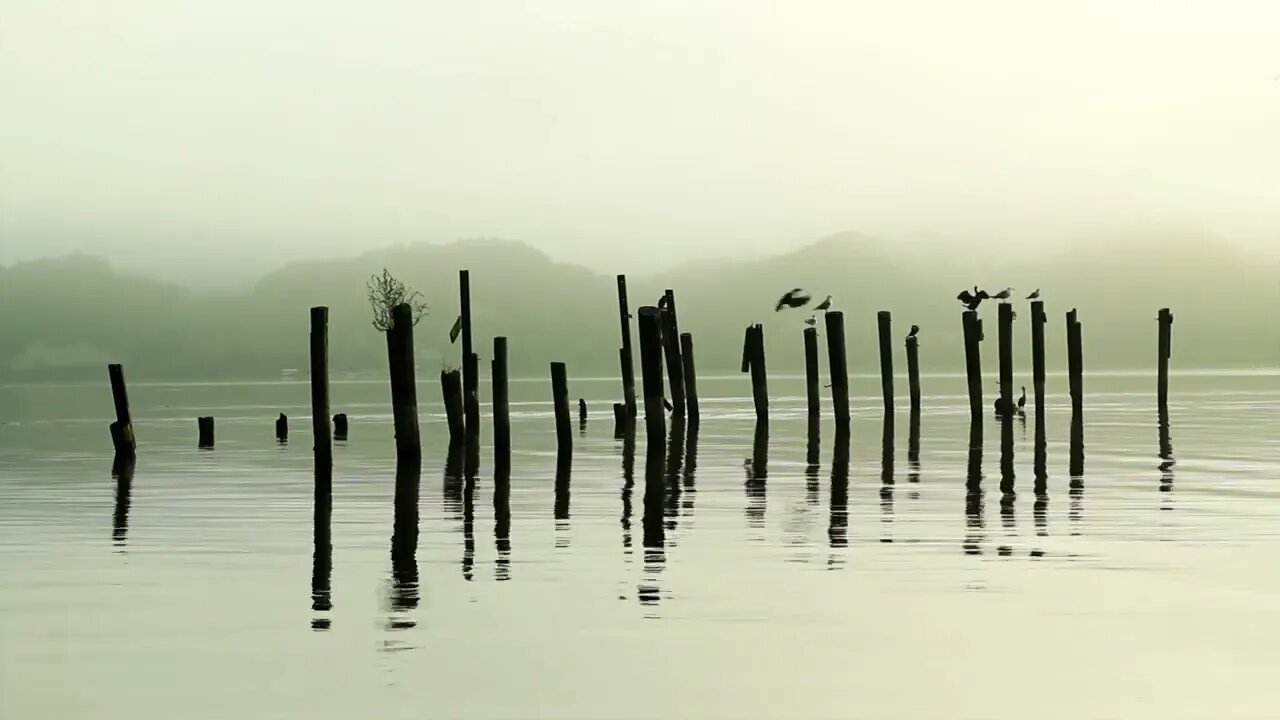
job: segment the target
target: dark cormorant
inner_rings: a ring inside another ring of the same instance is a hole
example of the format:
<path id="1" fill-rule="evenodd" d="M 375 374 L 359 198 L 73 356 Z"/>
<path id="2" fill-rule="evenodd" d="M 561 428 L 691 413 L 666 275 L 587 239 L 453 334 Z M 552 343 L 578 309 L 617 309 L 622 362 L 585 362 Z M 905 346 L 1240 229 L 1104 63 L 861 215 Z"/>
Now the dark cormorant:
<path id="1" fill-rule="evenodd" d="M 912 338 L 917 336 L 920 329 L 918 325 L 913 324 L 911 327 L 907 337 Z"/>

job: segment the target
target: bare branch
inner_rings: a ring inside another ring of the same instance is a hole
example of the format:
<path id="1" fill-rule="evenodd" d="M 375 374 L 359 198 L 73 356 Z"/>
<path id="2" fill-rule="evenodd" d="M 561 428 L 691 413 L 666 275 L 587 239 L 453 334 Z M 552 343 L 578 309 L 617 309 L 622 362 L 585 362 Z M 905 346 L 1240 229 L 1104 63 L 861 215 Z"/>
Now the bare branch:
<path id="1" fill-rule="evenodd" d="M 393 312 L 395 307 L 404 303 L 410 304 L 412 312 L 414 326 L 429 312 L 429 307 L 419 292 L 410 290 L 403 282 L 395 278 L 384 268 L 381 273 L 372 275 L 367 283 L 367 295 L 373 315 L 371 323 L 378 331 L 385 332 L 394 326 Z"/>

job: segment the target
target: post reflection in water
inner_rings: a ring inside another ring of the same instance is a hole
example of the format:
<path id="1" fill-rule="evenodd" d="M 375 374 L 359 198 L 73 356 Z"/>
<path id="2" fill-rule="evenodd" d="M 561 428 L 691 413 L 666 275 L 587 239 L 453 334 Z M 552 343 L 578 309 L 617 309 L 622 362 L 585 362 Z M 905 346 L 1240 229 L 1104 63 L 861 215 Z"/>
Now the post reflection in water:
<path id="1" fill-rule="evenodd" d="M 752 457 L 744 462 L 745 477 L 745 489 L 747 500 L 745 511 L 748 527 L 755 530 L 763 530 L 767 501 L 766 483 L 767 479 L 768 425 L 757 421 L 754 432 Z M 763 540 L 763 536 L 756 536 L 752 539 Z"/>
<path id="2" fill-rule="evenodd" d="M 921 419 L 919 410 L 912 409 L 909 420 L 909 432 L 907 458 L 908 462 L 907 481 L 912 484 L 919 483 L 920 479 L 920 439 Z M 910 494 L 913 498 L 918 497 L 918 493 L 914 491 Z"/>
<path id="3" fill-rule="evenodd" d="M 419 536 L 419 496 L 421 472 L 420 461 L 410 460 L 397 463 L 395 476 L 393 533 L 391 539 L 392 574 L 388 600 L 392 614 L 388 626 L 393 629 L 414 627 L 412 619 L 398 616 L 415 608 L 419 605 L 419 580 L 416 553 Z"/>
<path id="4" fill-rule="evenodd" d="M 1035 422 L 1034 459 L 1034 491 L 1038 498 L 1046 492 L 1048 475 L 1047 470 L 1047 439 L 1045 415 L 1041 412 L 1037 412 Z"/>
<path id="5" fill-rule="evenodd" d="M 658 579 L 665 563 L 665 531 L 663 519 L 665 500 L 664 465 L 663 448 L 661 444 L 647 443 L 644 471 L 644 484 L 642 527 L 642 541 L 644 557 L 643 579 L 637 589 L 637 598 L 642 605 L 656 605 L 660 600 L 661 591 Z"/>
<path id="6" fill-rule="evenodd" d="M 819 505 L 820 484 L 818 478 L 818 474 L 820 467 L 820 419 L 815 417 L 808 420 L 807 431 L 805 476 L 806 482 L 806 503 L 811 506 Z"/>
<path id="7" fill-rule="evenodd" d="M 1172 493 L 1174 486 L 1174 467 L 1176 463 L 1172 444 L 1170 424 L 1167 409 L 1162 407 L 1159 411 L 1158 420 L 1159 446 L 1159 457 L 1161 461 L 1158 467 L 1161 474 L 1159 488 L 1161 493 Z M 1166 502 L 1160 509 L 1165 510 L 1172 509 L 1171 502 Z"/>
<path id="8" fill-rule="evenodd" d="M 682 511 L 686 518 L 692 519 L 695 504 L 696 492 L 696 480 L 695 476 L 697 465 L 697 454 L 699 430 L 699 420 L 693 419 L 689 425 L 686 440 L 685 458 L 683 476 Z"/>
<path id="9" fill-rule="evenodd" d="M 629 429 L 623 437 L 622 454 L 622 465 L 623 485 L 621 494 L 622 508 L 621 524 L 622 532 L 622 543 L 624 550 L 624 554 L 629 555 L 632 544 L 631 532 L 632 496 L 634 484 L 635 446 L 635 432 Z"/>
<path id="10" fill-rule="evenodd" d="M 848 489 L 850 458 L 850 432 L 847 428 L 838 428 L 834 442 L 831 469 L 828 536 L 830 549 L 834 550 L 847 547 L 848 507 Z M 829 562 L 829 566 L 842 564 L 842 559 L 833 554 Z"/>
<path id="11" fill-rule="evenodd" d="M 465 447 L 463 443 L 449 443 L 446 455 L 446 460 L 443 473 L 442 496 L 443 506 L 446 514 L 451 520 L 458 521 L 462 520 L 462 495 L 464 483 L 464 471 Z"/>
<path id="12" fill-rule="evenodd" d="M 880 506 L 882 514 L 882 523 L 885 534 L 881 536 L 880 543 L 892 543 L 893 539 L 889 534 L 893 519 L 895 457 L 895 420 L 893 414 L 885 414 L 882 433 L 882 444 Z"/>
<path id="13" fill-rule="evenodd" d="M 113 462 L 111 473 L 116 482 L 116 489 L 114 502 L 112 535 L 113 545 L 117 547 L 125 547 L 128 529 L 128 517 L 131 501 L 131 490 L 135 467 L 135 458 L 126 456 L 117 455 Z"/>
<path id="14" fill-rule="evenodd" d="M 553 514 L 555 522 L 556 535 L 555 546 L 559 548 L 569 547 L 570 494 L 570 479 L 572 463 L 572 451 L 565 449 L 557 452 L 556 466 L 554 484 L 554 501 Z"/>
<path id="15" fill-rule="evenodd" d="M 1071 420 L 1069 458 L 1068 518 L 1071 528 L 1069 534 L 1073 536 L 1080 536 L 1079 524 L 1083 518 L 1084 466 L 1083 422 L 1080 415 L 1073 412 Z"/>
<path id="16" fill-rule="evenodd" d="M 495 467 L 493 496 L 494 514 L 494 532 L 496 556 L 495 565 L 495 581 L 506 581 L 510 579 L 511 552 L 510 533 L 510 470 L 507 465 L 500 463 Z"/>
<path id="17" fill-rule="evenodd" d="M 463 490 L 463 506 L 462 525 L 464 548 L 461 566 L 463 578 L 468 581 L 473 580 L 473 572 L 475 552 L 474 525 L 474 499 L 476 488 L 476 481 L 474 475 L 467 474 Z"/>
<path id="18" fill-rule="evenodd" d="M 980 421 L 976 419 L 971 422 L 969 438 L 965 504 L 966 532 L 963 548 L 966 555 L 982 555 L 981 546 L 985 536 L 984 505 L 982 485 L 983 433 Z"/>
<path id="19" fill-rule="evenodd" d="M 315 462 L 314 477 L 313 552 L 313 568 L 311 582 L 311 606 L 313 613 L 311 628 L 318 630 L 326 630 L 332 625 L 328 613 L 332 609 L 331 594 L 332 549 L 330 529 L 332 504 L 332 462 L 319 460 Z"/>
<path id="20" fill-rule="evenodd" d="M 684 461 L 685 423 L 683 418 L 675 416 L 672 420 L 668 442 L 668 449 L 665 466 L 665 477 L 664 516 L 666 520 L 666 530 L 673 533 L 677 527 L 680 508 L 681 488 L 681 473 Z"/>

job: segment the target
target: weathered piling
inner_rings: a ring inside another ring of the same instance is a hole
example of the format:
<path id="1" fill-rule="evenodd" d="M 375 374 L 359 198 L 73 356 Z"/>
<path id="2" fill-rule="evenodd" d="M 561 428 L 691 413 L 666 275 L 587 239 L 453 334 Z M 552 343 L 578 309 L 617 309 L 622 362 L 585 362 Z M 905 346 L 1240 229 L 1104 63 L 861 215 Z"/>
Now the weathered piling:
<path id="1" fill-rule="evenodd" d="M 462 349 L 463 397 L 467 448 L 478 447 L 480 419 L 478 393 L 478 359 L 474 354 L 473 345 L 470 283 L 468 270 L 459 270 L 459 276 Z"/>
<path id="2" fill-rule="evenodd" d="M 1076 310 L 1072 310 L 1066 313 L 1066 322 L 1069 384 L 1073 413 L 1078 414 L 1082 413 L 1083 395 L 1083 369 L 1081 327 Z"/>
<path id="3" fill-rule="evenodd" d="M 566 365 L 562 362 L 551 362 L 550 368 L 553 402 L 557 436 L 558 448 L 562 452 L 572 449 L 572 437 L 568 393 Z"/>
<path id="4" fill-rule="evenodd" d="M 629 424 L 629 419 L 627 411 L 627 407 L 625 403 L 613 403 L 614 423 L 614 438 L 622 438 L 625 434 Z"/>
<path id="5" fill-rule="evenodd" d="M 1171 326 L 1173 322 L 1173 316 L 1170 308 L 1163 308 L 1159 310 L 1158 319 L 1159 326 L 1158 333 L 1158 407 L 1161 412 L 1167 412 L 1168 404 L 1168 391 L 1169 385 L 1168 380 L 1169 362 L 1171 355 Z"/>
<path id="6" fill-rule="evenodd" d="M 343 441 L 347 440 L 349 427 L 348 418 L 345 413 L 338 413 L 333 416 L 333 438 L 337 441 Z"/>
<path id="7" fill-rule="evenodd" d="M 681 417 L 685 414 L 686 404 L 682 361 L 680 355 L 678 323 L 676 315 L 674 293 L 669 288 L 665 293 L 665 307 L 660 308 L 662 345 L 668 378 L 673 416 Z"/>
<path id="8" fill-rule="evenodd" d="M 397 460 L 401 462 L 420 462 L 421 453 L 416 388 L 412 308 L 408 303 L 402 303 L 393 308 L 390 327 L 385 331 L 388 354 L 390 382 Z"/>
<path id="9" fill-rule="evenodd" d="M 509 398 L 507 337 L 499 336 L 493 339 L 493 357 L 491 361 L 493 419 L 494 429 L 494 456 L 495 466 L 500 469 L 506 469 L 510 467 L 511 444 Z"/>
<path id="10" fill-rule="evenodd" d="M 215 445 L 214 430 L 214 418 L 211 416 L 202 416 L 198 418 L 198 448 L 213 448 Z"/>
<path id="11" fill-rule="evenodd" d="M 310 380 L 313 435 L 313 451 L 317 463 L 330 461 L 332 455 L 332 442 L 329 418 L 328 347 L 327 339 L 328 307 L 318 306 L 310 309 Z"/>
<path id="12" fill-rule="evenodd" d="M 753 401 L 758 425 L 767 425 L 769 412 L 769 401 L 768 397 L 763 326 L 759 323 L 746 328 L 744 340 L 743 372 L 750 372 L 752 385 Z"/>
<path id="13" fill-rule="evenodd" d="M 998 404 L 999 414 L 1006 415 L 1013 413 L 1015 408 L 1015 403 L 1013 395 L 1013 308 L 1009 303 L 1003 302 L 998 305 L 998 351 L 999 373 L 999 388 L 1000 394 Z"/>
<path id="14" fill-rule="evenodd" d="M 579 398 L 578 403 L 578 408 L 579 424 L 581 428 L 585 428 L 588 418 L 588 410 L 586 402 L 584 398 Z"/>
<path id="15" fill-rule="evenodd" d="M 284 413 L 280 413 L 275 423 L 275 435 L 278 442 L 282 444 L 286 443 L 288 438 L 288 418 Z"/>
<path id="16" fill-rule="evenodd" d="M 130 456 L 136 453 L 136 446 L 126 385 L 121 364 L 108 364 L 108 371 L 116 419 L 109 429 L 113 443 L 115 454 L 123 456 Z"/>
<path id="17" fill-rule="evenodd" d="M 680 333 L 680 355 L 683 366 L 683 378 L 687 411 L 687 415 L 691 422 L 696 423 L 700 417 L 700 413 L 696 377 L 696 372 L 692 337 L 690 333 Z"/>
<path id="18" fill-rule="evenodd" d="M 837 428 L 850 428 L 849 396 L 849 388 L 843 315 L 841 311 L 828 311 L 824 315 L 828 350 L 833 409 Z"/>
<path id="19" fill-rule="evenodd" d="M 975 422 L 982 418 L 983 411 L 981 373 L 981 359 L 979 347 L 980 339 L 980 333 L 979 322 L 976 311 L 969 310 L 962 314 L 963 335 L 964 339 L 966 372 L 971 418 Z"/>
<path id="20" fill-rule="evenodd" d="M 440 378 L 443 403 L 445 408 L 447 423 L 449 430 L 450 444 L 461 446 L 465 440 L 465 431 L 462 382 L 461 374 L 458 369 L 440 371 Z M 498 361 L 495 355 L 494 363 Z"/>
<path id="21" fill-rule="evenodd" d="M 638 309 L 638 333 L 640 345 L 644 409 L 648 442 L 659 444 L 664 442 L 666 434 L 666 423 L 663 402 L 662 354 L 659 310 L 653 306 L 645 306 Z"/>
<path id="22" fill-rule="evenodd" d="M 909 386 L 910 408 L 912 414 L 919 415 L 921 408 L 921 392 L 919 370 L 918 347 L 918 336 L 912 335 L 906 338 L 905 344 Z"/>
<path id="23" fill-rule="evenodd" d="M 894 411 L 894 387 L 892 341 L 892 326 L 891 313 L 887 311 L 878 311 L 877 316 L 880 363 L 883 403 L 886 416 L 892 415 Z"/>
<path id="24" fill-rule="evenodd" d="M 820 416 L 820 391 L 817 332 L 816 328 L 809 327 L 803 331 L 803 335 L 805 362 L 807 410 L 807 417 L 813 419 Z"/>
<path id="25" fill-rule="evenodd" d="M 622 344 L 619 351 L 624 403 L 627 412 L 628 418 L 633 419 L 637 416 L 637 410 L 634 369 L 634 361 L 630 325 L 631 314 L 628 305 L 626 278 L 625 274 L 618 274 L 617 279 L 617 292 Z"/>
<path id="26" fill-rule="evenodd" d="M 1038 424 L 1040 417 L 1044 415 L 1045 409 L 1045 344 L 1044 329 L 1047 318 L 1044 309 L 1044 301 L 1036 300 L 1030 303 L 1031 323 L 1033 385 L 1035 408 Z"/>

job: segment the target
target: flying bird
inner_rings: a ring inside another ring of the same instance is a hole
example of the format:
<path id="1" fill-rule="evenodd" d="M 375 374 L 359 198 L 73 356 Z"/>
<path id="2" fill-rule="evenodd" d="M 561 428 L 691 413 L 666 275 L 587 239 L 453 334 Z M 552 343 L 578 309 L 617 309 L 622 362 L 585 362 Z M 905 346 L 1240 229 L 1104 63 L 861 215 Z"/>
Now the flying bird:
<path id="1" fill-rule="evenodd" d="M 1034 300 L 1039 299 L 1040 295 L 1040 289 L 1038 288 L 1026 297 L 1027 300 Z"/>
<path id="2" fill-rule="evenodd" d="M 784 307 L 793 308 L 798 308 L 804 306 L 811 300 L 811 296 L 801 288 L 794 288 L 783 295 L 779 300 L 775 308 L 775 312 L 781 311 Z"/>
<path id="3" fill-rule="evenodd" d="M 451 344 L 456 343 L 457 338 L 462 329 L 462 317 L 460 314 L 455 321 L 449 332 L 449 335 Z"/>
<path id="4" fill-rule="evenodd" d="M 829 310 L 832 304 L 832 295 L 827 295 L 825 299 L 821 303 L 815 307 L 815 310 L 820 311 L 825 311 Z"/>
<path id="5" fill-rule="evenodd" d="M 920 329 L 918 325 L 913 324 L 911 327 L 907 337 L 912 338 L 917 337 L 918 333 Z"/>

